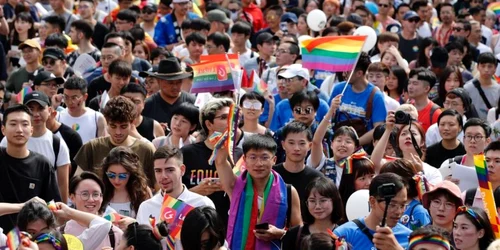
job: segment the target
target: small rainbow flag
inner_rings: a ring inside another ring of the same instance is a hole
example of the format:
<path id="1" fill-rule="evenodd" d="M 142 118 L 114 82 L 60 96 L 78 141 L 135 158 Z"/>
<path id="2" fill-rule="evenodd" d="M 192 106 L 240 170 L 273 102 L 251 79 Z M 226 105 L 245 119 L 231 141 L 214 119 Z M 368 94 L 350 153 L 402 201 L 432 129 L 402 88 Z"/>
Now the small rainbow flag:
<path id="1" fill-rule="evenodd" d="M 500 2 L 493 2 L 488 5 L 487 10 L 489 10 L 493 11 L 496 15 L 498 17 L 500 17 Z"/>
<path id="2" fill-rule="evenodd" d="M 209 159 L 208 161 L 209 165 L 213 165 L 218 152 L 225 144 L 226 140 L 227 142 L 228 135 L 227 131 L 223 132 L 225 133 L 215 132 L 209 137 L 209 142 L 214 145 L 214 148 L 212 154 Z"/>
<path id="3" fill-rule="evenodd" d="M 193 82 L 192 87 L 190 93 L 198 93 L 215 92 L 226 91 L 235 89 L 232 73 L 227 62 L 203 62 L 197 64 L 191 65 L 193 69 Z"/>
<path id="4" fill-rule="evenodd" d="M 47 206 L 49 209 L 50 210 L 53 212 L 58 210 L 56 205 L 54 201 L 55 200 L 52 200 L 48 202 Z"/>
<path id="5" fill-rule="evenodd" d="M 244 171 L 246 170 L 246 166 L 242 156 L 239 160 L 238 160 L 233 168 L 233 172 L 236 176 L 240 176 L 243 172 Z"/>
<path id="6" fill-rule="evenodd" d="M 255 70 L 252 70 L 249 82 L 252 86 L 250 87 L 253 88 L 253 92 L 254 91 L 262 95 L 263 95 L 266 90 L 268 89 L 268 85 L 260 78 Z"/>
<path id="7" fill-rule="evenodd" d="M 228 137 L 226 142 L 226 146 L 230 160 L 230 163 L 233 164 L 235 163 L 233 156 L 234 149 L 236 146 L 236 137 L 237 133 L 239 116 L 240 116 L 239 110 L 237 106 L 233 103 L 230 108 L 229 112 L 229 116 L 227 121 L 228 133 Z"/>
<path id="8" fill-rule="evenodd" d="M 494 233 L 495 233 L 496 238 L 500 238 L 500 221 L 497 212 L 491 184 L 489 181 L 488 176 L 487 164 L 485 158 L 483 154 L 478 155 L 474 155 L 474 162 L 479 184 L 480 191 L 483 197 L 484 209 L 488 216 Z"/>
<path id="9" fill-rule="evenodd" d="M 103 217 L 105 219 L 111 222 L 115 222 L 121 219 L 123 217 L 118 213 L 114 212 L 114 213 L 109 214 Z"/>
<path id="10" fill-rule="evenodd" d="M 367 37 L 368 36 L 336 36 L 334 37 L 322 37 L 310 39 L 302 41 L 301 46 L 303 67 L 311 69 L 323 70 L 333 72 L 343 72 L 352 70 L 355 66 L 359 55 Z"/>
<path id="11" fill-rule="evenodd" d="M 19 247 L 21 240 L 21 235 L 18 227 L 16 227 L 10 231 L 7 235 L 7 245 L 9 249 L 16 249 Z"/>
<path id="12" fill-rule="evenodd" d="M 169 231 L 170 236 L 174 239 L 180 239 L 180 233 L 184 219 L 189 212 L 195 208 L 187 204 L 168 195 L 165 195 L 160 212 L 160 219 L 168 223 Z"/>
<path id="13" fill-rule="evenodd" d="M 32 92 L 33 91 L 31 87 L 27 86 L 24 86 L 22 90 L 17 94 L 17 101 L 19 104 L 23 104 L 24 103 L 24 99 L 25 95 L 26 95 Z"/>

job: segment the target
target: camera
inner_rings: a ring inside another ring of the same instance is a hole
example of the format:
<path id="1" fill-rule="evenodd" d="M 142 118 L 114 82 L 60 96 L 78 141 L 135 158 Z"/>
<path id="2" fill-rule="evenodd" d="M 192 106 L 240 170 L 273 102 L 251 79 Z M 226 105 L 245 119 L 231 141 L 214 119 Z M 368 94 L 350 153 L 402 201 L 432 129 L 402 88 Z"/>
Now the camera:
<path id="1" fill-rule="evenodd" d="M 385 183 L 378 187 L 378 196 L 383 199 L 385 200 L 394 198 L 396 195 L 396 191 L 395 184 L 393 183 Z"/>
<path id="2" fill-rule="evenodd" d="M 409 114 L 405 112 L 400 110 L 395 113 L 395 123 L 398 124 L 409 124 L 412 119 L 412 118 Z"/>

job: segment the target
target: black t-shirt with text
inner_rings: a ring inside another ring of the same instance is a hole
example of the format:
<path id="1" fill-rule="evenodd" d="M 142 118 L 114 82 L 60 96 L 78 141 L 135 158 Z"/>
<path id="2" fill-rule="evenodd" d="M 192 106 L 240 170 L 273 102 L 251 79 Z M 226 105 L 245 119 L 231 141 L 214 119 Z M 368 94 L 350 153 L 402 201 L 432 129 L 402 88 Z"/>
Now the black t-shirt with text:
<path id="1" fill-rule="evenodd" d="M 0 202 L 13 203 L 22 203 L 27 201 L 36 196 L 48 202 L 52 200 L 61 201 L 60 193 L 58 187 L 54 168 L 47 158 L 37 153 L 30 151 L 29 156 L 23 159 L 14 158 L 7 154 L 6 148 L 0 147 Z M 5 232 L 9 232 L 14 226 L 17 219 L 17 213 L 15 214 L 0 216 L 0 226 Z"/>
<path id="2" fill-rule="evenodd" d="M 434 144 L 430 146 L 426 149 L 426 155 L 425 162 L 426 162 L 430 165 L 436 168 L 440 168 L 441 164 L 446 160 L 453 158 L 456 156 L 460 156 L 466 154 L 465 148 L 463 144 L 461 142 L 457 148 L 451 150 L 445 149 L 442 145 L 441 141 L 439 142 Z"/>

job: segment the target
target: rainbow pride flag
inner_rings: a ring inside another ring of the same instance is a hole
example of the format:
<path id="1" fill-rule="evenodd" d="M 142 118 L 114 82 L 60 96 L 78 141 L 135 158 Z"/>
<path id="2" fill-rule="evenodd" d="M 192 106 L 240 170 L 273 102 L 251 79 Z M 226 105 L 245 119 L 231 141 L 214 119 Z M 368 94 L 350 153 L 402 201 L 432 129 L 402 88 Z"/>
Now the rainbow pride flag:
<path id="1" fill-rule="evenodd" d="M 233 172 L 236 176 L 240 176 L 246 169 L 246 165 L 243 159 L 243 156 L 238 160 L 233 168 Z"/>
<path id="2" fill-rule="evenodd" d="M 18 103 L 21 104 L 23 104 L 25 95 L 26 95 L 32 92 L 33 91 L 31 87 L 28 86 L 24 86 L 19 93 L 18 93 L 16 98 Z"/>
<path id="3" fill-rule="evenodd" d="M 50 210 L 53 212 L 58 210 L 58 209 L 54 201 L 55 200 L 52 200 L 48 202 L 47 205 L 47 206 L 49 209 Z"/>
<path id="4" fill-rule="evenodd" d="M 200 63 L 192 65 L 194 77 L 193 79 L 193 83 L 190 93 L 196 93 L 213 92 L 226 91 L 235 89 L 233 78 L 233 74 L 231 69 L 239 69 L 240 65 L 238 59 L 238 55 L 229 54 L 227 59 L 226 55 L 222 54 L 223 55 L 212 55 L 202 56 L 200 59 Z M 227 62 L 229 57 L 229 63 Z"/>
<path id="5" fill-rule="evenodd" d="M 310 39 L 302 41 L 301 46 L 303 67 L 311 69 L 322 70 L 333 72 L 343 72 L 352 70 L 356 63 L 359 55 L 367 37 L 365 36 L 337 36 L 335 37 L 323 37 Z"/>
<path id="6" fill-rule="evenodd" d="M 262 95 L 263 95 L 266 90 L 268 89 L 268 85 L 260 78 L 255 70 L 254 69 L 251 73 L 250 77 L 249 82 L 252 86 L 250 87 L 253 88 L 253 92 L 254 91 Z"/>
<path id="7" fill-rule="evenodd" d="M 478 179 L 480 191 L 483 198 L 484 209 L 490 220 L 491 225 L 494 233 L 495 233 L 496 238 L 500 238 L 500 221 L 497 212 L 491 184 L 488 178 L 488 174 L 487 165 L 484 155 L 474 155 L 474 163 Z"/>
<path id="8" fill-rule="evenodd" d="M 222 62 L 226 63 L 228 60 L 229 58 L 230 67 L 234 69 L 237 68 L 241 68 L 241 67 L 238 54 L 227 54 L 227 58 L 226 59 L 226 54 L 218 54 L 214 55 L 201 55 L 200 57 L 200 61 L 201 63 L 206 62 Z"/>
<path id="9" fill-rule="evenodd" d="M 496 15 L 498 17 L 500 17 L 500 2 L 493 2 L 488 5 L 487 10 L 489 10 L 493 11 Z"/>
<path id="10" fill-rule="evenodd" d="M 116 213 L 112 213 L 105 216 L 103 218 L 111 222 L 115 222 L 121 219 L 121 215 L 120 214 L 115 212 Z"/>
<path id="11" fill-rule="evenodd" d="M 16 227 L 10 231 L 7 235 L 7 242 L 6 242 L 9 249 L 17 249 L 19 246 L 21 241 L 21 237 L 20 232 L 18 227 Z"/>
<path id="12" fill-rule="evenodd" d="M 230 160 L 230 163 L 233 164 L 235 163 L 233 156 L 234 148 L 236 148 L 236 142 L 237 142 L 236 138 L 238 126 L 238 122 L 240 114 L 238 107 L 233 103 L 230 108 L 229 112 L 229 116 L 227 121 L 228 127 L 228 137 L 226 142 L 226 146 Z"/>
<path id="13" fill-rule="evenodd" d="M 195 208 L 187 204 L 168 195 L 165 195 L 162 205 L 161 210 L 160 219 L 168 223 L 169 231 L 170 236 L 174 239 L 180 239 L 180 233 L 184 219 L 189 212 Z"/>

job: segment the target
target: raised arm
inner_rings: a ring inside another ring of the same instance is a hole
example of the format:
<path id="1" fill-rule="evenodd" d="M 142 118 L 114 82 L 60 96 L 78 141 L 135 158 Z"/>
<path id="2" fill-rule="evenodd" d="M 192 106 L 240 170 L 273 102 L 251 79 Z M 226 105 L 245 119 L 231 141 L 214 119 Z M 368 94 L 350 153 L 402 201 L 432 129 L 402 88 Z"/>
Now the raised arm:
<path id="1" fill-rule="evenodd" d="M 233 189 L 237 178 L 235 174 L 234 174 L 230 165 L 227 159 L 228 159 L 228 154 L 227 149 L 223 148 L 218 151 L 215 161 L 215 164 L 222 188 L 228 195 L 231 200 L 231 198 Z"/>
<path id="2" fill-rule="evenodd" d="M 375 172 L 378 173 L 380 170 L 384 162 L 383 159 L 385 152 L 386 147 L 395 124 L 395 115 L 394 111 L 389 111 L 386 120 L 386 129 L 383 135 L 375 146 L 371 156 L 371 159 L 374 164 L 375 168 Z"/>
<path id="3" fill-rule="evenodd" d="M 264 97 L 267 102 L 268 102 L 269 106 L 268 115 L 268 120 L 265 122 L 264 126 L 267 128 L 269 128 L 274 115 L 275 107 L 276 102 L 275 104 L 274 96 L 266 90 L 264 93 Z"/>
<path id="4" fill-rule="evenodd" d="M 42 199 L 38 197 L 34 197 L 24 203 L 0 203 L 0 216 L 2 216 L 17 213 L 22 209 L 25 204 L 33 200 L 34 200 L 43 204 L 46 204 L 46 202 Z"/>
<path id="5" fill-rule="evenodd" d="M 313 143 L 312 143 L 310 159 L 311 165 L 310 167 L 317 168 L 323 156 L 323 139 L 326 133 L 327 129 L 330 124 L 330 122 L 335 114 L 337 109 L 340 105 L 342 95 L 340 94 L 333 99 L 331 103 L 330 108 L 317 128 L 313 138 Z"/>

